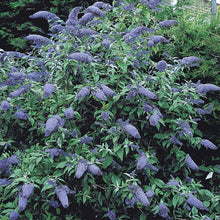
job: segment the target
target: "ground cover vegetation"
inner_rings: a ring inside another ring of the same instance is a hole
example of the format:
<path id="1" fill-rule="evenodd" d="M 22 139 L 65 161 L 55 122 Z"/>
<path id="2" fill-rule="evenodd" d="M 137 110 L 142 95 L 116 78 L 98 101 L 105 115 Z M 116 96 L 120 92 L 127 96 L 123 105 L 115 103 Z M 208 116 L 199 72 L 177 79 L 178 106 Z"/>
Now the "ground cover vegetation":
<path id="1" fill-rule="evenodd" d="M 174 31 L 183 26 L 181 18 L 174 17 L 177 12 L 160 1 L 115 1 L 112 5 L 102 2 L 98 2 L 86 8 L 80 7 L 73 8 L 65 20 L 50 12 L 40 11 L 31 15 L 32 19 L 43 18 L 49 22 L 49 37 L 32 34 L 25 37 L 26 41 L 31 43 L 32 50 L 26 53 L 1 51 L 0 56 L 0 98 L 0 147 L 1 152 L 0 167 L 0 219 L 169 219 L 219 219 L 220 206 L 219 201 L 219 143 L 216 129 L 212 137 L 204 127 L 211 121 L 217 121 L 218 113 L 217 106 L 220 87 L 208 81 L 196 81 L 188 77 L 188 71 L 196 72 L 206 60 L 192 50 L 174 56 L 171 48 L 175 46 Z M 214 70 L 217 63 L 212 63 Z"/>

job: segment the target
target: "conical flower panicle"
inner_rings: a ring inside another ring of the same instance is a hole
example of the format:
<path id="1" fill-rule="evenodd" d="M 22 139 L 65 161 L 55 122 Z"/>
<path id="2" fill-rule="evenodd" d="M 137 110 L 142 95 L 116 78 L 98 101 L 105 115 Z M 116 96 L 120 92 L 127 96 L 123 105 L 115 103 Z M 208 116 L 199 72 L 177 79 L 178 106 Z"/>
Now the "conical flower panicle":
<path id="1" fill-rule="evenodd" d="M 79 161 L 77 165 L 77 169 L 75 175 L 75 176 L 77 179 L 81 178 L 86 171 L 88 167 L 88 165 L 86 161 Z"/>
<path id="2" fill-rule="evenodd" d="M 49 118 L 46 123 L 45 134 L 46 138 L 47 137 L 54 131 L 55 131 L 58 126 L 58 120 L 53 117 L 51 118 Z"/>
<path id="3" fill-rule="evenodd" d="M 30 198 L 29 197 L 33 191 L 34 189 L 34 185 L 35 184 L 32 183 L 28 184 L 26 186 L 26 184 L 22 186 L 22 188 L 21 195 L 26 198 Z"/>
<path id="4" fill-rule="evenodd" d="M 157 96 L 152 92 L 146 88 L 141 85 L 138 85 L 137 88 L 138 88 L 137 92 L 140 94 L 145 96 L 151 99 L 157 99 Z"/>
<path id="5" fill-rule="evenodd" d="M 71 11 L 68 16 L 68 20 L 66 21 L 66 25 L 69 26 L 76 26 L 78 22 L 78 14 L 80 10 L 82 10 L 83 7 L 79 6 L 80 7 L 74 7 Z"/>
<path id="6" fill-rule="evenodd" d="M 123 125 L 123 130 L 128 134 L 137 139 L 140 139 L 141 137 L 138 131 L 133 125 L 129 124 L 128 124 L 124 126 Z"/>
<path id="7" fill-rule="evenodd" d="M 137 163 L 136 169 L 139 170 L 141 170 L 145 168 L 148 162 L 148 158 L 146 157 L 145 153 L 142 153 L 140 157 L 138 158 Z"/>
<path id="8" fill-rule="evenodd" d="M 197 208 L 198 209 L 208 211 L 210 210 L 199 200 L 193 195 L 190 193 L 188 195 L 187 203 L 191 206 L 193 206 Z"/>
<path id="9" fill-rule="evenodd" d="M 194 162 L 190 156 L 187 156 L 185 160 L 186 165 L 190 168 L 194 170 L 199 170 L 199 169 L 198 165 Z"/>
<path id="10" fill-rule="evenodd" d="M 159 115 L 151 115 L 149 119 L 150 125 L 152 126 L 156 126 L 158 124 L 160 117 Z"/>
<path id="11" fill-rule="evenodd" d="M 25 210 L 25 209 L 27 205 L 28 198 L 23 196 L 22 197 L 22 192 L 19 192 L 19 193 L 18 197 L 19 195 L 18 202 L 18 210 L 21 211 Z"/>
<path id="12" fill-rule="evenodd" d="M 132 191 L 133 193 L 141 203 L 145 206 L 149 206 L 150 204 L 150 203 L 147 197 L 144 192 L 141 188 L 141 187 L 133 185 L 132 188 L 133 190 Z"/>
<path id="13" fill-rule="evenodd" d="M 79 62 L 84 62 L 88 63 L 92 62 L 93 57 L 92 56 L 87 54 L 88 53 L 79 52 L 75 52 L 77 53 L 73 53 L 71 54 L 66 58 L 75 60 Z"/>
<path id="14" fill-rule="evenodd" d="M 99 168 L 98 166 L 97 168 L 97 166 L 93 164 L 89 164 L 88 167 L 88 169 L 87 169 L 89 173 L 93 174 L 94 175 L 102 176 L 103 174 L 103 173 Z"/>
<path id="15" fill-rule="evenodd" d="M 59 199 L 61 203 L 64 208 L 68 208 L 69 207 L 69 203 L 66 190 L 62 188 L 57 188 L 55 189 L 54 190 L 54 191 Z"/>
<path id="16" fill-rule="evenodd" d="M 168 216 L 168 210 L 167 206 L 163 203 L 160 203 L 159 206 L 159 213 L 158 214 L 163 218 L 167 218 Z"/>
<path id="17" fill-rule="evenodd" d="M 213 149 L 211 150 L 216 150 L 219 148 L 217 146 L 210 141 L 206 139 L 202 139 L 200 143 L 202 145 L 206 148 Z"/>
<path id="18" fill-rule="evenodd" d="M 89 95 L 90 93 L 90 87 L 85 87 L 87 86 L 81 88 L 81 89 L 78 93 L 76 99 L 77 97 L 77 100 L 84 98 L 84 97 Z"/>
<path id="19" fill-rule="evenodd" d="M 70 107 L 65 110 L 65 115 L 67 119 L 71 119 L 74 115 L 74 112 L 72 108 Z"/>
<path id="20" fill-rule="evenodd" d="M 116 95 L 116 93 L 111 89 L 107 86 L 103 84 L 99 84 L 100 88 L 101 88 L 105 95 L 110 96 L 111 96 L 111 97 Z"/>
<path id="21" fill-rule="evenodd" d="M 103 91 L 99 88 L 95 88 L 97 89 L 94 91 L 92 91 L 92 95 L 96 97 L 98 99 L 102 101 L 107 101 L 107 98 Z"/>

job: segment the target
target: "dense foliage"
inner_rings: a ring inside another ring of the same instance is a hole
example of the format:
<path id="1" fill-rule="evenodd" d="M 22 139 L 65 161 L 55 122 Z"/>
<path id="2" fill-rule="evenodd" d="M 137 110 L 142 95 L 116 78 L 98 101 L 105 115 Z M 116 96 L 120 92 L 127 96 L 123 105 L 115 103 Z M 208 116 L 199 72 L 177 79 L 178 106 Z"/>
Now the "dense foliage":
<path id="1" fill-rule="evenodd" d="M 204 61 L 203 57 L 198 57 L 194 54 L 178 57 L 168 56 L 166 49 L 176 45 L 169 34 L 183 24 L 173 18 L 173 10 L 169 17 L 164 12 L 171 9 L 159 1 L 127 1 L 114 1 L 113 6 L 100 2 L 86 8 L 76 7 L 71 11 L 66 21 L 51 13 L 43 11 L 33 14 L 32 18 L 44 18 L 49 22 L 50 38 L 30 33 L 25 39 L 32 44 L 32 52 L 25 53 L 1 51 L 0 56 L 0 104 L 0 144 L 1 148 L 0 173 L 0 215 L 1 219 L 112 219 L 219 219 L 220 206 L 219 201 L 219 142 L 207 135 L 206 131 L 202 132 L 199 126 L 217 118 L 216 102 L 211 102 L 212 98 L 219 93 L 220 87 L 208 82 L 196 82 L 186 79 L 186 69 L 196 70 Z M 83 10 L 83 16 L 77 17 Z"/>

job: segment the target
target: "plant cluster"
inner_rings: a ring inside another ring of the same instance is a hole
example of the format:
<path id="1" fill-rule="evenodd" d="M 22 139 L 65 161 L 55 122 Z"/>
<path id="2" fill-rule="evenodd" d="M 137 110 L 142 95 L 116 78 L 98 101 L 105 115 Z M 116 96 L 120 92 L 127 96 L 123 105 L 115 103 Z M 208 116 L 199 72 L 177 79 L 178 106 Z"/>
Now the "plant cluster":
<path id="1" fill-rule="evenodd" d="M 47 20 L 50 26 L 50 38 L 38 35 L 29 35 L 25 38 L 32 44 L 33 50 L 27 53 L 1 51 L 0 56 L 0 104 L 0 144 L 1 148 L 0 171 L 0 219 L 112 219 L 218 219 L 220 210 L 218 188 L 220 167 L 217 163 L 219 150 L 218 144 L 199 129 L 199 124 L 208 117 L 213 118 L 216 109 L 206 96 L 218 93 L 220 89 L 217 85 L 186 80 L 185 68 L 197 68 L 204 60 L 191 54 L 186 57 L 177 58 L 167 57 L 157 61 L 153 58 L 166 51 L 160 51 L 173 45 L 171 38 L 159 34 L 162 28 L 172 29 L 179 26 L 179 21 L 165 17 L 158 22 L 154 20 L 155 14 L 168 9 L 160 0 L 146 1 L 116 0 L 112 5 L 102 2 L 97 2 L 85 9 L 82 17 L 78 16 L 83 7 L 74 7 L 65 22 L 51 12 L 42 11 L 35 13 L 31 17 L 40 17 Z"/>

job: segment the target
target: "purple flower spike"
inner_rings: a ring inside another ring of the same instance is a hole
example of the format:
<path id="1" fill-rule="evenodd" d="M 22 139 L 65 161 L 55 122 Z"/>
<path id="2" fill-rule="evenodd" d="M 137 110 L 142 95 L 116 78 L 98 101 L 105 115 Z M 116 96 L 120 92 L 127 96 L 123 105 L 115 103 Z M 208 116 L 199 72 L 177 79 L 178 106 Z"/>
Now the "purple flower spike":
<path id="1" fill-rule="evenodd" d="M 48 137 L 51 133 L 57 129 L 58 125 L 58 120 L 56 118 L 52 117 L 53 118 L 49 118 L 46 123 L 45 134 L 46 137 Z"/>
<path id="2" fill-rule="evenodd" d="M 168 216 L 168 209 L 164 203 L 160 203 L 159 206 L 159 213 L 158 214 L 163 218 L 167 218 Z"/>
<path id="3" fill-rule="evenodd" d="M 1 109 L 4 111 L 8 111 L 11 107 L 10 103 L 7 101 L 2 101 L 1 104 Z"/>
<path id="4" fill-rule="evenodd" d="M 78 7 L 73 8 L 69 14 L 68 19 L 66 22 L 66 25 L 69 26 L 76 26 L 78 22 L 78 14 L 80 10 L 82 10 L 83 7 L 80 6 Z"/>
<path id="5" fill-rule="evenodd" d="M 102 176 L 103 174 L 103 173 L 99 168 L 98 166 L 97 168 L 97 166 L 93 164 L 89 164 L 88 167 L 88 172 L 94 175 Z"/>
<path id="6" fill-rule="evenodd" d="M 23 120 L 27 120 L 29 116 L 27 112 L 26 114 L 22 109 L 21 111 L 19 111 L 14 114 L 15 118 Z"/>
<path id="7" fill-rule="evenodd" d="M 69 206 L 69 204 L 66 190 L 62 188 L 56 188 L 54 191 L 59 199 L 61 203 L 64 208 L 68 208 Z"/>
<path id="8" fill-rule="evenodd" d="M 170 28 L 169 27 L 171 26 L 179 24 L 178 23 L 178 21 L 176 20 L 164 20 L 166 21 L 159 22 L 159 26 L 162 27 Z"/>
<path id="9" fill-rule="evenodd" d="M 116 93 L 111 89 L 107 86 L 103 84 L 99 84 L 100 89 L 101 88 L 105 95 L 110 96 L 111 96 L 111 97 L 116 95 Z"/>
<path id="10" fill-rule="evenodd" d="M 149 206 L 150 204 L 150 203 L 147 197 L 144 192 L 141 188 L 141 187 L 133 185 L 132 187 L 131 185 L 131 189 L 133 189 L 132 193 L 133 191 L 133 193 L 140 202 L 145 206 Z"/>
<path id="11" fill-rule="evenodd" d="M 91 6 L 89 6 L 86 10 L 86 12 L 91 13 L 95 16 L 98 17 L 105 17 L 106 16 L 105 12 L 104 12 L 97 7 Z"/>
<path id="12" fill-rule="evenodd" d="M 98 99 L 103 101 L 107 101 L 107 98 L 103 91 L 99 88 L 95 88 L 97 89 L 94 91 L 92 91 L 92 95 L 96 97 Z"/>
<path id="13" fill-rule="evenodd" d="M 107 217 L 111 220 L 116 220 L 116 216 L 115 212 L 108 209 Z"/>
<path id="14" fill-rule="evenodd" d="M 65 110 L 65 115 L 67 119 L 71 119 L 74 115 L 74 112 L 72 108 L 70 107 Z"/>
<path id="15" fill-rule="evenodd" d="M 139 170 L 141 170 L 145 168 L 148 162 L 148 158 L 146 157 L 145 153 L 142 153 L 140 157 L 138 158 L 137 163 L 136 169 Z"/>
<path id="16" fill-rule="evenodd" d="M 21 211 L 22 211 L 26 208 L 27 204 L 27 198 L 23 197 L 21 192 L 19 193 L 18 206 L 18 210 Z"/>
<path id="17" fill-rule="evenodd" d="M 102 119 L 105 121 L 107 121 L 109 117 L 110 113 L 107 111 L 105 111 L 101 113 Z"/>
<path id="18" fill-rule="evenodd" d="M 55 85 L 53 84 L 45 84 L 43 89 L 44 91 L 44 98 L 49 97 L 55 90 Z"/>
<path id="19" fill-rule="evenodd" d="M 195 162 L 194 162 L 190 156 L 187 156 L 185 160 L 186 165 L 190 168 L 194 170 L 199 170 L 199 168 Z"/>
<path id="20" fill-rule="evenodd" d="M 87 145 L 91 143 L 93 141 L 93 137 L 84 136 L 84 137 L 80 139 L 80 144 L 87 144 Z"/>
<path id="21" fill-rule="evenodd" d="M 198 209 L 208 211 L 210 210 L 199 200 L 193 195 L 190 193 L 188 195 L 187 203 L 191 206 L 193 206 L 197 208 Z"/>
<path id="22" fill-rule="evenodd" d="M 126 99 L 131 99 L 131 98 L 136 96 L 137 92 L 137 89 L 136 88 L 132 88 L 129 92 L 126 97 Z"/>
<path id="23" fill-rule="evenodd" d="M 206 93 L 210 91 L 219 91 L 220 89 L 220 87 L 217 86 L 213 84 L 199 84 L 200 85 L 196 86 L 196 89 L 197 93 L 202 94 L 202 93 Z"/>
<path id="24" fill-rule="evenodd" d="M 77 169 L 75 175 L 75 176 L 77 179 L 81 178 L 87 169 L 88 167 L 88 165 L 86 161 L 79 161 L 77 165 Z"/>
<path id="25" fill-rule="evenodd" d="M 34 184 L 32 183 L 25 185 L 22 186 L 21 196 L 27 198 L 27 200 L 33 191 L 34 189 Z"/>
<path id="26" fill-rule="evenodd" d="M 95 16 L 95 15 L 91 13 L 87 13 L 81 17 L 78 22 L 79 25 L 86 26 L 87 23 L 92 20 Z"/>
<path id="27" fill-rule="evenodd" d="M 206 148 L 213 149 L 211 150 L 216 150 L 219 148 L 217 146 L 210 141 L 206 139 L 202 139 L 200 143 L 202 145 Z"/>
<path id="28" fill-rule="evenodd" d="M 180 183 L 176 180 L 172 180 L 170 181 L 165 185 L 169 185 L 178 186 L 179 184 Z"/>
<path id="29" fill-rule="evenodd" d="M 180 64 L 187 66 L 194 66 L 199 64 L 195 62 L 203 61 L 204 61 L 204 60 L 194 56 L 189 56 L 191 57 L 184 57 L 183 59 L 179 60 Z"/>
<path id="30" fill-rule="evenodd" d="M 160 118 L 159 115 L 151 115 L 149 119 L 149 121 L 151 126 L 156 126 L 158 123 Z"/>
<path id="31" fill-rule="evenodd" d="M 176 145 L 181 145 L 184 144 L 177 139 L 179 138 L 177 138 L 173 135 L 171 135 L 170 143 L 172 143 Z"/>
<path id="32" fill-rule="evenodd" d="M 137 139 L 140 139 L 141 137 L 138 131 L 133 125 L 129 124 L 128 124 L 124 126 L 123 125 L 123 130 L 128 134 Z"/>
<path id="33" fill-rule="evenodd" d="M 155 194 L 155 192 L 154 191 L 149 189 L 145 194 L 148 198 L 152 198 Z"/>
<path id="34" fill-rule="evenodd" d="M 19 216 L 19 213 L 18 212 L 13 210 L 13 211 L 10 212 L 10 220 L 17 220 Z"/>
<path id="35" fill-rule="evenodd" d="M 145 96 L 151 99 L 157 99 L 157 96 L 152 92 L 146 88 L 141 85 L 138 84 L 137 86 L 138 88 L 137 92 L 140 94 Z"/>
<path id="36" fill-rule="evenodd" d="M 167 68 L 167 64 L 166 61 L 162 60 L 158 62 L 156 66 L 156 69 L 160 71 L 160 72 L 164 72 Z"/>
<path id="37" fill-rule="evenodd" d="M 88 53 L 77 52 L 75 53 L 73 53 L 66 58 L 71 59 L 78 61 L 79 62 L 84 62 L 88 63 L 92 62 L 93 57 L 92 56 L 87 54 Z"/>
<path id="38" fill-rule="evenodd" d="M 84 97 L 89 95 L 90 93 L 90 87 L 82 87 L 82 88 L 77 95 L 77 100 L 84 98 Z"/>
<path id="39" fill-rule="evenodd" d="M 180 126 L 182 131 L 183 132 L 190 136 L 192 136 L 192 132 L 189 124 L 188 123 L 181 120 L 178 120 Z"/>

